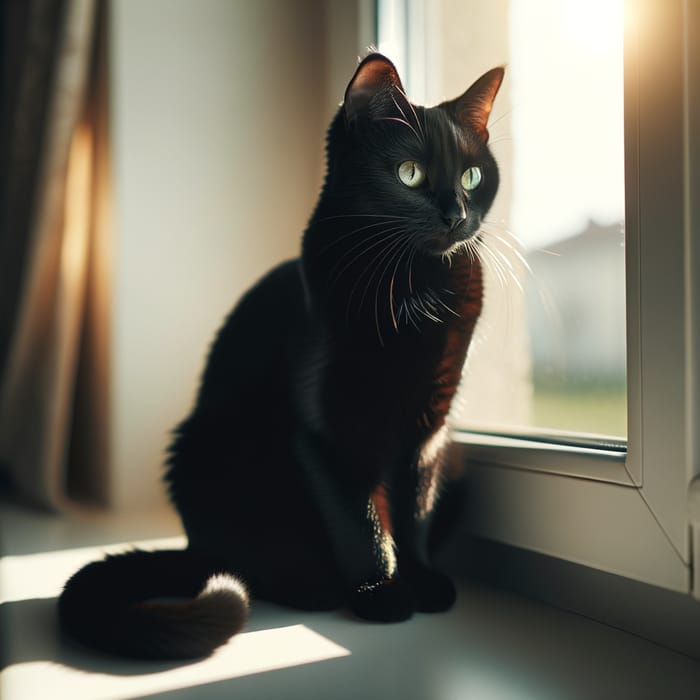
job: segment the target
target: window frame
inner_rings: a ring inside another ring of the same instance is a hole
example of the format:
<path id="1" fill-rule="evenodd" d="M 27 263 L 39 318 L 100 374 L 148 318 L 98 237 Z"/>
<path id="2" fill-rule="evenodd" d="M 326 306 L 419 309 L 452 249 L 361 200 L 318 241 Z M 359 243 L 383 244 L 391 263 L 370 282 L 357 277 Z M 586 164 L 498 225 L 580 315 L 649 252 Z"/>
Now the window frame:
<path id="1" fill-rule="evenodd" d="M 688 515 L 689 485 L 700 472 L 697 443 L 692 428 L 696 424 L 699 375 L 700 244 L 693 241 L 699 236 L 700 204 L 690 196 L 700 167 L 698 32 L 700 25 L 700 7 L 688 0 L 625 0 L 625 149 L 628 436 L 625 452 L 617 446 L 563 445 L 544 436 L 496 436 L 456 430 L 450 460 L 457 471 L 468 465 L 470 504 L 466 527 L 471 535 L 545 554 L 676 591 L 690 592 L 692 580 L 691 538 Z M 409 19 L 422 16 L 425 0 L 404 0 L 408 42 L 421 31 Z M 700 488 L 697 507 L 700 518 Z"/>

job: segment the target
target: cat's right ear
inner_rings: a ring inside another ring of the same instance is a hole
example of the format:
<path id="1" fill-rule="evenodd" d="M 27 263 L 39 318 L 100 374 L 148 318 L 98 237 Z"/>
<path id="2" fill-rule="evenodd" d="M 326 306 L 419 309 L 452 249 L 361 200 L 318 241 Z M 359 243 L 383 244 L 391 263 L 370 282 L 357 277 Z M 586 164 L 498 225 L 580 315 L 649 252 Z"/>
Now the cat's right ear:
<path id="1" fill-rule="evenodd" d="M 347 124 L 357 120 L 361 115 L 368 114 L 372 115 L 376 110 L 381 110 L 384 103 L 388 101 L 392 93 L 392 88 L 398 89 L 400 93 L 404 93 L 403 87 L 396 68 L 389 59 L 378 53 L 371 53 L 359 65 L 346 90 L 343 106 Z"/>

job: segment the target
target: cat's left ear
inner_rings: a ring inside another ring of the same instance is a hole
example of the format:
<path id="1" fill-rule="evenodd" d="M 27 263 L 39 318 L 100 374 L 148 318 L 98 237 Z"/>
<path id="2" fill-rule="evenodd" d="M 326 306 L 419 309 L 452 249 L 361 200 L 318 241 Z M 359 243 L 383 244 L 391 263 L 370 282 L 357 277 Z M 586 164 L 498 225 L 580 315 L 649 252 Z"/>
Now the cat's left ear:
<path id="1" fill-rule="evenodd" d="M 465 129 L 475 132 L 483 142 L 487 142 L 489 137 L 487 125 L 492 106 L 502 82 L 505 72 L 503 67 L 497 67 L 487 72 L 481 77 L 461 96 L 443 105 L 453 112 L 457 120 Z"/>
<path id="2" fill-rule="evenodd" d="M 361 114 L 369 114 L 375 116 L 375 112 L 382 109 L 384 104 L 390 101 L 393 87 L 404 93 L 403 87 L 396 68 L 389 59 L 378 53 L 374 53 L 367 56 L 359 65 L 346 90 L 343 105 L 347 123 L 349 123 L 357 119 Z"/>

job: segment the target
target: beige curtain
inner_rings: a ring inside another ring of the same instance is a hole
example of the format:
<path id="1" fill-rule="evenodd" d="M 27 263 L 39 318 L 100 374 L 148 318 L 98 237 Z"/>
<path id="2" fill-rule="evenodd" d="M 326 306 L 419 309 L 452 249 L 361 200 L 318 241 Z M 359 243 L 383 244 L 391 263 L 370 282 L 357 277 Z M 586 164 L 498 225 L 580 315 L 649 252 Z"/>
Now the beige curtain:
<path id="1" fill-rule="evenodd" d="M 108 212 L 105 65 L 103 7 L 95 0 L 23 0 L 7 4 L 4 33 L 22 36 L 9 48 L 14 74 L 3 83 L 3 166 L 2 230 L 0 238 L 0 293 L 2 300 L 0 370 L 0 465 L 15 494 L 26 501 L 48 508 L 63 508 L 71 494 L 102 498 L 108 489 L 100 469 L 100 458 L 105 454 L 106 324 L 108 277 Z"/>

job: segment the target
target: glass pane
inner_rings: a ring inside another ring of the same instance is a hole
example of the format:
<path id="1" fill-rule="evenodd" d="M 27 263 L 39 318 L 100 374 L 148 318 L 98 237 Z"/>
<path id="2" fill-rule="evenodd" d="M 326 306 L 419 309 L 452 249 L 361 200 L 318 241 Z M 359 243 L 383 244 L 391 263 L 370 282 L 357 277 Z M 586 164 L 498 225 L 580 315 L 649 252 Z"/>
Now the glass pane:
<path id="1" fill-rule="evenodd" d="M 511 5 L 511 64 L 514 70 L 513 93 L 514 186 L 511 225 L 523 241 L 532 273 L 525 284 L 532 364 L 534 424 L 540 427 L 618 435 L 626 435 L 624 243 L 623 58 L 622 2 L 577 2 L 512 0 Z M 552 91 L 546 107 L 531 96 Z"/>
<path id="2" fill-rule="evenodd" d="M 497 64 L 507 64 L 507 78 L 491 118 L 491 144 L 502 171 L 503 183 L 498 202 L 484 226 L 489 253 L 484 256 L 490 279 L 486 292 L 486 309 L 468 367 L 463 399 L 465 407 L 457 418 L 459 426 L 507 430 L 518 428 L 626 436 L 624 241 L 623 42 L 622 0 L 497 0 L 491 3 L 442 0 L 425 5 L 435 16 L 426 25 L 434 28 L 429 39 L 428 79 L 422 87 L 430 103 L 458 94 L 481 72 Z"/>

